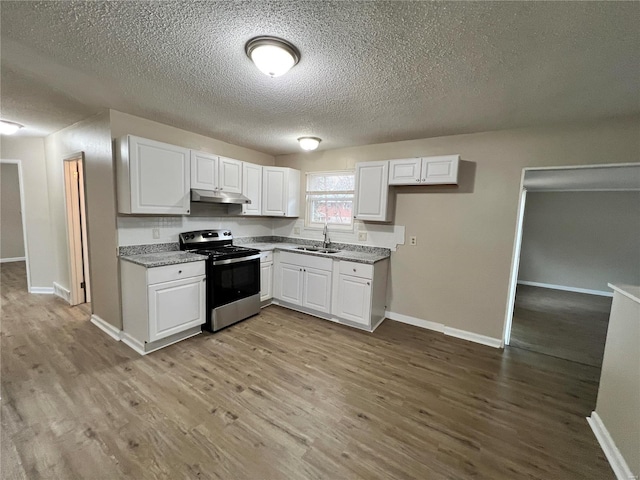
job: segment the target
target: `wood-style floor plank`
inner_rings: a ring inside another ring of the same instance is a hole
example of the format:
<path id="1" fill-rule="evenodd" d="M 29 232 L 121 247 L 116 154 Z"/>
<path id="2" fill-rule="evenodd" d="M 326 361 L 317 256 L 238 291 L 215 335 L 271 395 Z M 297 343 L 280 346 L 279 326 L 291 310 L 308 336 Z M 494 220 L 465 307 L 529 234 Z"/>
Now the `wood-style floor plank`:
<path id="1" fill-rule="evenodd" d="M 601 368 L 603 359 L 612 298 L 588 294 L 556 290 L 519 284 L 517 290 L 511 336 L 511 346 Z"/>
<path id="2" fill-rule="evenodd" d="M 264 309 L 260 315 L 215 334 L 203 334 L 143 357 L 107 336 L 89 322 L 87 307 L 70 307 L 57 297 L 26 294 L 23 263 L 2 265 L 2 322 L 0 330 L 2 371 L 2 412 L 1 477 L 8 479 L 66 478 L 117 479 L 467 479 L 604 479 L 615 478 L 585 420 L 595 406 L 599 369 L 519 349 L 498 350 L 387 320 L 372 335 L 275 306 Z"/>

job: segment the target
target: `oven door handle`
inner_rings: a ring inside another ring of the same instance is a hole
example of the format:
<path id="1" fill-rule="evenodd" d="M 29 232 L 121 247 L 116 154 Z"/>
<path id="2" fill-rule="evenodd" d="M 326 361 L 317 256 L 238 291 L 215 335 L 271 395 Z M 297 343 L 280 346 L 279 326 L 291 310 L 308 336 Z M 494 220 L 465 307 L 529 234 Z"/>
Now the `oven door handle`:
<path id="1" fill-rule="evenodd" d="M 213 266 L 225 265 L 230 264 L 241 262 L 245 262 L 258 259 L 262 256 L 260 253 L 252 255 L 243 257 L 242 257 L 230 259 L 214 261 L 212 263 Z"/>

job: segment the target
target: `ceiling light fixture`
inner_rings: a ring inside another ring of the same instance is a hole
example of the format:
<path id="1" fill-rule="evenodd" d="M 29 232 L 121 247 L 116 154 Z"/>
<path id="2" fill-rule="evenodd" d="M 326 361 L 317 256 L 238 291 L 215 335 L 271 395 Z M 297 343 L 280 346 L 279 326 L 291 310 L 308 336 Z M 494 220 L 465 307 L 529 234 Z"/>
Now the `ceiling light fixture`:
<path id="1" fill-rule="evenodd" d="M 24 125 L 14 122 L 4 120 L 0 120 L 0 134 L 5 135 L 11 135 L 17 132 L 19 129 L 24 128 Z"/>
<path id="2" fill-rule="evenodd" d="M 287 41 L 276 37 L 266 36 L 260 36 L 249 40 L 245 46 L 245 50 L 247 55 L 262 72 L 271 77 L 277 77 L 283 75 L 299 62 L 300 58 L 300 52 L 294 45 Z"/>
<path id="3" fill-rule="evenodd" d="M 297 139 L 299 143 L 301 148 L 308 151 L 314 150 L 318 148 L 319 144 L 321 141 L 321 139 L 317 137 L 301 137 Z"/>

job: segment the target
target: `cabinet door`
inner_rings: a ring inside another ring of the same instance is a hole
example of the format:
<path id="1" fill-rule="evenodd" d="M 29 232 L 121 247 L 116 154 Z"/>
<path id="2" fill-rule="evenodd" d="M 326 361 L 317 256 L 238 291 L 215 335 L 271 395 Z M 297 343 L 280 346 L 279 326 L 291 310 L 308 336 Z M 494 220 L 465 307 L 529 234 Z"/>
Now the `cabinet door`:
<path id="1" fill-rule="evenodd" d="M 276 276 L 278 283 L 276 290 L 279 300 L 285 301 L 292 304 L 298 305 L 302 305 L 303 275 L 303 268 L 298 266 L 284 263 L 279 264 L 279 271 Z"/>
<path id="2" fill-rule="evenodd" d="M 271 299 L 273 296 L 272 289 L 273 267 L 273 263 L 270 262 L 265 264 L 261 264 L 260 269 L 260 277 L 261 285 L 260 300 L 265 301 Z"/>
<path id="3" fill-rule="evenodd" d="M 212 190 L 216 190 L 218 185 L 218 156 L 202 152 L 194 151 L 190 151 L 191 165 L 191 188 L 195 189 Z"/>
<path id="4" fill-rule="evenodd" d="M 175 146 L 128 135 L 128 148 L 131 195 L 131 211 L 125 213 L 166 214 L 189 214 L 190 202 L 190 150 Z"/>
<path id="5" fill-rule="evenodd" d="M 336 312 L 337 316 L 344 319 L 364 325 L 370 326 L 371 310 L 371 281 L 363 278 L 340 274 L 338 277 L 338 296 Z"/>
<path id="6" fill-rule="evenodd" d="M 302 303 L 303 306 L 320 312 L 331 313 L 331 284 L 332 272 L 306 267 L 303 268 L 304 278 L 303 300 Z"/>
<path id="7" fill-rule="evenodd" d="M 148 286 L 149 312 L 149 341 L 155 341 L 205 323 L 206 318 L 205 309 L 205 302 L 206 288 L 205 275 L 167 282 L 159 283 Z"/>
<path id="8" fill-rule="evenodd" d="M 389 160 L 389 185 L 408 185 L 420 183 L 421 179 L 421 168 L 422 162 L 420 158 L 411 158 L 407 159 Z"/>
<path id="9" fill-rule="evenodd" d="M 220 190 L 230 193 L 242 193 L 242 163 L 244 162 L 224 157 L 219 157 L 219 171 L 218 186 Z"/>
<path id="10" fill-rule="evenodd" d="M 388 211 L 388 197 L 389 193 L 388 180 L 388 173 L 389 161 L 383 161 L 381 162 L 365 162 L 356 164 L 356 189 L 355 193 L 356 201 L 355 213 L 354 218 L 366 221 L 389 221 L 391 212 Z"/>
<path id="11" fill-rule="evenodd" d="M 263 167 L 263 189 L 262 214 L 270 216 L 284 216 L 286 209 L 286 170 L 278 167 Z"/>
<path id="12" fill-rule="evenodd" d="M 458 184 L 458 173 L 459 155 L 448 155 L 446 156 L 441 156 L 427 157 L 422 159 L 422 171 L 421 184 Z"/>
<path id="13" fill-rule="evenodd" d="M 261 205 L 262 201 L 262 166 L 244 162 L 243 165 L 243 185 L 242 194 L 249 198 L 251 200 L 251 204 L 246 204 L 242 205 L 242 213 L 246 215 L 261 215 L 262 211 Z"/>

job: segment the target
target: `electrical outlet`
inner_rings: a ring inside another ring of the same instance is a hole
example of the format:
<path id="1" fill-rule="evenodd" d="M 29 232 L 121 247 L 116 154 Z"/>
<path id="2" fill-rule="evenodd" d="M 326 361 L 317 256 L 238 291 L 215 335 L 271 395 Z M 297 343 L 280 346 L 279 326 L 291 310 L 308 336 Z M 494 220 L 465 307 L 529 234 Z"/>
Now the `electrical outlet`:
<path id="1" fill-rule="evenodd" d="M 366 241 L 367 239 L 367 232 L 358 232 L 358 240 L 361 241 Z"/>
<path id="2" fill-rule="evenodd" d="M 294 227 L 294 232 L 292 232 L 296 235 L 300 235 L 300 227 Z"/>
<path id="3" fill-rule="evenodd" d="M 412 247 L 413 246 L 417 245 L 417 237 L 415 236 L 410 236 L 409 239 L 409 243 Z"/>
<path id="4" fill-rule="evenodd" d="M 152 235 L 153 239 L 159 239 L 160 237 L 160 229 L 158 228 L 153 228 L 152 231 Z"/>

